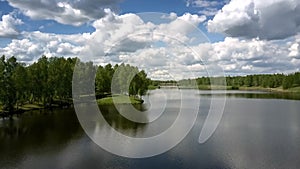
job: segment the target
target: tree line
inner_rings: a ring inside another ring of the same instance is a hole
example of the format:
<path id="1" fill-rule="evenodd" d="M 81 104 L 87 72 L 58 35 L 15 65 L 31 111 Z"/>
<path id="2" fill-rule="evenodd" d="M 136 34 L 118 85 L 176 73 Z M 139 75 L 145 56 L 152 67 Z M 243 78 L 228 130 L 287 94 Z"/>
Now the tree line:
<path id="1" fill-rule="evenodd" d="M 13 112 L 20 106 L 27 103 L 37 103 L 41 104 L 45 107 L 50 107 L 54 103 L 64 103 L 68 102 L 71 103 L 72 93 L 72 83 L 74 68 L 76 64 L 85 67 L 86 72 L 80 72 L 83 76 L 89 73 L 94 73 L 96 76 L 89 81 L 81 82 L 84 83 L 95 82 L 95 90 L 97 94 L 107 94 L 111 93 L 111 83 L 114 78 L 114 84 L 115 93 L 134 95 L 144 95 L 150 82 L 145 71 L 139 71 L 137 67 L 123 64 L 113 66 L 110 64 L 103 66 L 99 66 L 95 65 L 91 62 L 82 62 L 77 58 L 52 57 L 50 58 L 43 56 L 32 64 L 28 65 L 17 61 L 16 57 L 7 58 L 3 55 L 0 59 L 0 107 L 2 111 Z"/>
<path id="2" fill-rule="evenodd" d="M 225 77 L 227 78 L 215 77 L 211 78 L 207 77 L 201 77 L 196 79 L 198 85 L 209 85 L 213 84 L 222 85 L 226 84 L 228 86 L 232 86 L 233 89 L 244 86 L 247 87 L 253 87 L 274 88 L 281 87 L 284 89 L 288 89 L 294 87 L 300 86 L 300 72 L 295 72 L 297 73 L 287 74 L 288 75 L 282 74 L 263 74 L 257 75 L 237 76 L 232 77 L 230 76 Z M 213 80 L 213 83 L 210 82 Z"/>

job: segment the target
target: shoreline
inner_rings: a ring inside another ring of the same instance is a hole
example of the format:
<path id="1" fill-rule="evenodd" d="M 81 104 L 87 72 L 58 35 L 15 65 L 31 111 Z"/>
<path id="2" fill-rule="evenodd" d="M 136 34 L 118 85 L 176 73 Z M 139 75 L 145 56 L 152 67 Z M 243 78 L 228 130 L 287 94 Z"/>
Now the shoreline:
<path id="1" fill-rule="evenodd" d="M 59 108 L 60 109 L 68 108 L 73 107 L 73 102 L 63 102 L 62 106 L 56 103 L 57 104 L 52 104 L 48 106 L 45 106 L 39 103 L 28 103 L 21 106 L 19 106 L 12 112 L 11 112 L 0 110 L 0 118 L 10 118 L 14 116 L 15 115 L 20 115 L 31 111 L 38 110 L 42 111 L 43 110 L 50 110 Z M 145 101 L 135 96 L 129 96 L 130 99 L 128 101 L 128 96 L 124 95 L 116 95 L 112 96 L 109 96 L 99 99 L 96 100 L 99 107 L 100 106 L 118 104 L 133 104 L 133 105 L 137 104 L 141 104 Z M 113 98 L 114 96 L 114 100 Z"/>
<path id="2" fill-rule="evenodd" d="M 11 112 L 0 110 L 0 118 L 5 118 L 9 117 L 10 118 L 15 115 L 20 115 L 25 113 L 28 112 L 36 110 L 50 110 L 58 108 L 62 109 L 67 108 L 73 107 L 73 103 L 68 102 L 64 101 L 59 101 L 50 105 L 44 106 L 43 104 L 37 103 L 27 103 L 17 107 L 14 108 L 16 109 L 12 112 Z M 60 104 L 57 103 L 60 102 Z"/>
<path id="3" fill-rule="evenodd" d="M 133 104 L 133 105 L 137 104 L 141 104 L 145 101 L 142 99 L 134 96 L 120 95 L 113 95 L 115 96 L 110 96 L 99 99 L 97 99 L 97 102 L 98 106 L 108 105 L 121 104 Z M 129 100 L 128 98 L 129 96 Z"/>
<path id="4" fill-rule="evenodd" d="M 293 88 L 289 89 L 282 89 L 282 87 L 278 88 L 271 88 L 255 87 L 240 87 L 237 89 L 230 89 L 233 90 L 238 90 L 243 91 L 241 90 L 248 91 L 261 91 L 275 93 L 295 93 L 293 94 L 299 93 L 300 95 L 300 88 L 298 87 Z"/>
<path id="5" fill-rule="evenodd" d="M 207 90 L 223 90 L 248 91 L 260 91 L 276 93 L 299 93 L 300 95 L 300 87 L 296 87 L 288 89 L 282 89 L 282 87 L 274 88 L 255 87 L 249 87 L 243 86 L 239 87 L 231 86 L 217 86 L 203 85 L 199 85 L 198 88 L 193 87 L 189 86 L 178 86 L 179 89 L 190 89 Z"/>
<path id="6" fill-rule="evenodd" d="M 0 118 L 4 118 L 11 117 L 15 115 L 20 115 L 26 112 L 36 110 L 50 110 L 58 108 L 64 109 L 65 108 L 73 107 L 73 102 L 67 101 L 57 101 L 49 106 L 45 106 L 40 103 L 28 103 L 21 106 L 18 106 L 18 108 L 12 112 L 11 112 L 0 110 Z M 282 87 L 276 88 L 251 87 L 241 86 L 243 87 L 223 86 L 218 86 L 200 85 L 202 86 L 198 86 L 198 90 L 222 90 L 243 91 L 259 91 L 272 93 L 277 94 L 293 94 L 300 95 L 300 87 L 296 87 L 288 89 L 282 89 Z M 144 100 L 140 98 L 135 96 L 119 95 L 116 95 L 112 96 L 107 96 L 96 100 L 98 105 L 100 106 L 118 104 L 141 104 L 145 101 Z M 194 87 L 186 86 L 178 86 L 179 89 L 195 89 Z M 130 98 L 128 101 L 128 97 Z M 160 88 L 155 88 L 158 89 Z"/>

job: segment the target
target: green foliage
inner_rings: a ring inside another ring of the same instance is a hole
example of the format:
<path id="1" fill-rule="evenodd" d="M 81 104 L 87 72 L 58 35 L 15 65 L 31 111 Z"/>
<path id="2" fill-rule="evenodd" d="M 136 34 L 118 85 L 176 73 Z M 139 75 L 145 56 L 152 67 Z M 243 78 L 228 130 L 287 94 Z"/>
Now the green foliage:
<path id="1" fill-rule="evenodd" d="M 294 74 L 294 83 L 296 86 L 300 86 L 300 72 L 298 72 Z"/>
<path id="2" fill-rule="evenodd" d="M 75 58 L 52 57 L 50 58 L 43 56 L 36 62 L 28 66 L 18 62 L 14 56 L 7 59 L 3 55 L 0 59 L 0 104 L 3 111 L 13 112 L 15 108 L 20 108 L 23 104 L 36 103 L 42 103 L 44 107 L 51 106 L 52 103 L 58 100 L 61 101 L 70 99 L 72 96 L 72 85 L 73 73 L 75 65 L 80 68 L 79 75 L 75 77 L 85 77 L 83 81 L 79 81 L 80 85 L 78 86 L 90 85 L 91 83 L 95 83 L 95 89 L 97 94 L 104 94 L 111 93 L 111 87 L 113 76 L 117 82 L 113 84 L 119 94 L 127 94 L 135 96 L 139 95 L 141 96 L 145 94 L 151 81 L 147 77 L 145 71 L 139 71 L 137 67 L 123 64 L 113 66 L 110 64 L 103 66 L 96 66 L 91 62 L 84 63 Z M 82 91 L 86 94 L 92 93 L 95 91 Z M 90 76 L 88 75 L 97 75 L 95 76 Z"/>
<path id="3" fill-rule="evenodd" d="M 111 83 L 114 72 L 114 69 L 113 69 L 111 64 L 109 64 L 104 67 L 100 66 L 99 66 L 97 70 L 96 77 L 96 92 L 99 93 L 110 93 L 111 89 Z"/>
<path id="4" fill-rule="evenodd" d="M 121 104 L 139 104 L 143 103 L 143 100 L 137 98 L 132 96 L 128 96 L 130 97 L 123 95 L 116 95 L 112 97 L 108 97 L 100 99 L 97 100 L 98 105 L 104 105 Z"/>
<path id="5" fill-rule="evenodd" d="M 113 67 L 109 64 L 104 67 L 100 66 L 99 65 L 96 75 L 96 90 L 98 94 L 111 93 L 111 89 L 114 93 L 122 94 L 137 95 L 141 95 L 139 96 L 145 95 L 147 90 L 150 83 L 150 81 L 147 77 L 147 75 L 144 70 L 140 71 L 139 71 L 137 67 L 134 67 L 127 64 L 116 65 Z"/>
<path id="6" fill-rule="evenodd" d="M 285 76 L 283 80 L 283 86 L 282 84 L 283 89 L 288 89 L 292 87 L 293 87 L 294 79 L 292 75 L 287 75 L 289 76 Z"/>
<path id="7" fill-rule="evenodd" d="M 15 57 L 12 57 L 8 59 L 5 58 L 5 56 L 2 56 L 0 60 L 0 69 L 1 73 L 0 80 L 0 91 L 1 95 L 0 100 L 3 106 L 2 109 L 6 111 L 10 112 L 14 111 L 14 106 L 17 100 L 16 97 L 16 89 L 13 77 L 14 75 L 15 69 L 17 68 L 18 64 Z"/>
<path id="8" fill-rule="evenodd" d="M 255 87 L 272 88 L 276 88 L 281 86 L 284 88 L 282 89 L 287 89 L 291 88 L 295 86 L 300 86 L 300 72 L 296 72 L 298 73 L 288 75 L 280 74 L 272 74 L 274 75 L 268 74 L 252 75 L 231 77 L 231 76 L 226 77 L 226 85 L 228 86 L 232 86 L 232 89 L 237 89 L 240 87 Z M 199 87 L 204 88 L 203 86 L 212 84 L 216 84 L 221 85 L 223 82 L 219 79 L 223 79 L 219 77 L 214 77 L 210 78 L 206 77 L 201 77 L 196 79 Z"/>
<path id="9" fill-rule="evenodd" d="M 7 59 L 2 55 L 0 62 L 0 101 L 2 106 L 2 110 L 10 112 L 13 112 L 15 108 L 19 108 L 21 106 L 26 102 L 40 102 L 47 106 L 51 104 L 54 99 L 66 99 L 71 97 L 72 91 L 72 79 L 73 71 L 76 59 L 72 59 L 58 58 L 56 57 L 48 59 L 46 56 L 42 56 L 38 61 L 29 66 L 24 65 L 26 64 L 19 63 L 15 57 L 11 57 Z"/>

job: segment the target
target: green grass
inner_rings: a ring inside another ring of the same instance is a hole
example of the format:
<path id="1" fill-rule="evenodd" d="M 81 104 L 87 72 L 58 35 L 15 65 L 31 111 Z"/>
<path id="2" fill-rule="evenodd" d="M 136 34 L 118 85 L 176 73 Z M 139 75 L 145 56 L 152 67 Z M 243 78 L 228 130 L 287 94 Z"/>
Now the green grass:
<path id="1" fill-rule="evenodd" d="M 229 86 L 223 87 L 225 86 L 218 86 L 202 85 L 198 85 L 199 90 L 222 90 L 226 89 L 227 90 L 250 90 L 255 91 L 253 90 L 262 91 L 278 92 L 293 93 L 300 93 L 300 86 L 291 88 L 289 89 L 284 90 L 282 87 L 282 86 L 275 88 L 266 88 L 259 86 L 251 86 L 253 87 L 241 86 L 237 87 Z"/>
<path id="2" fill-rule="evenodd" d="M 232 86 L 228 86 L 214 85 L 198 85 L 198 89 L 201 90 L 232 90 Z"/>
<path id="3" fill-rule="evenodd" d="M 129 99 L 128 101 L 128 96 L 124 95 L 115 95 L 111 97 L 108 97 L 100 99 L 97 100 L 98 105 L 104 105 L 121 104 L 139 104 L 143 103 L 143 100 L 136 98 L 132 96 L 129 96 L 130 101 Z"/>
<path id="4" fill-rule="evenodd" d="M 255 86 L 249 87 L 245 86 L 241 86 L 240 85 L 239 90 L 251 90 L 266 91 L 271 91 L 271 88 L 266 88 L 259 86 Z"/>
<path id="5" fill-rule="evenodd" d="M 288 91 L 293 92 L 299 92 L 300 94 L 300 87 L 296 87 L 288 89 Z"/>
<path id="6" fill-rule="evenodd" d="M 44 105 L 43 107 L 42 104 L 34 103 L 31 104 L 27 103 L 28 104 L 23 104 L 23 105 L 16 107 L 18 106 L 14 106 L 16 112 L 17 111 L 23 111 L 21 112 L 29 111 L 33 110 L 44 109 Z M 5 112 L 7 111 L 3 111 L 3 105 L 0 105 L 0 114 L 1 112 Z"/>
<path id="7" fill-rule="evenodd" d="M 277 92 L 292 93 L 300 93 L 300 87 L 298 86 L 299 87 L 295 87 L 288 89 L 283 89 L 282 86 L 275 88 L 270 88 L 266 87 L 266 88 L 259 86 L 248 87 L 246 86 L 239 86 L 241 87 L 237 87 L 239 88 L 235 90 L 251 90 L 262 91 Z M 231 86 L 227 86 L 227 90 L 231 90 L 232 87 Z"/>
<path id="8" fill-rule="evenodd" d="M 150 85 L 148 86 L 148 90 L 154 90 L 158 88 L 158 86 Z"/>
<path id="9" fill-rule="evenodd" d="M 40 104 L 25 104 L 21 106 L 19 106 L 19 109 L 26 110 L 42 109 L 45 108 Z"/>

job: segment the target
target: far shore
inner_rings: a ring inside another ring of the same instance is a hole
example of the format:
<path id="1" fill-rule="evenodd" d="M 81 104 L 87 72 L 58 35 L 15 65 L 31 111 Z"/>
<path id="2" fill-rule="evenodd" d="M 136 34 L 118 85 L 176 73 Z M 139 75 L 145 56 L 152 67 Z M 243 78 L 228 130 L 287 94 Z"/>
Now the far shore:
<path id="1" fill-rule="evenodd" d="M 257 86 L 259 87 L 252 87 L 242 86 L 238 87 L 232 86 L 221 86 L 213 85 L 215 86 L 205 85 L 199 85 L 198 88 L 200 90 L 231 90 L 248 91 L 262 91 L 269 92 L 286 93 L 300 93 L 300 87 L 295 87 L 288 89 L 283 89 L 282 87 L 274 88 L 268 88 Z M 197 89 L 193 86 L 178 86 L 179 89 Z"/>

